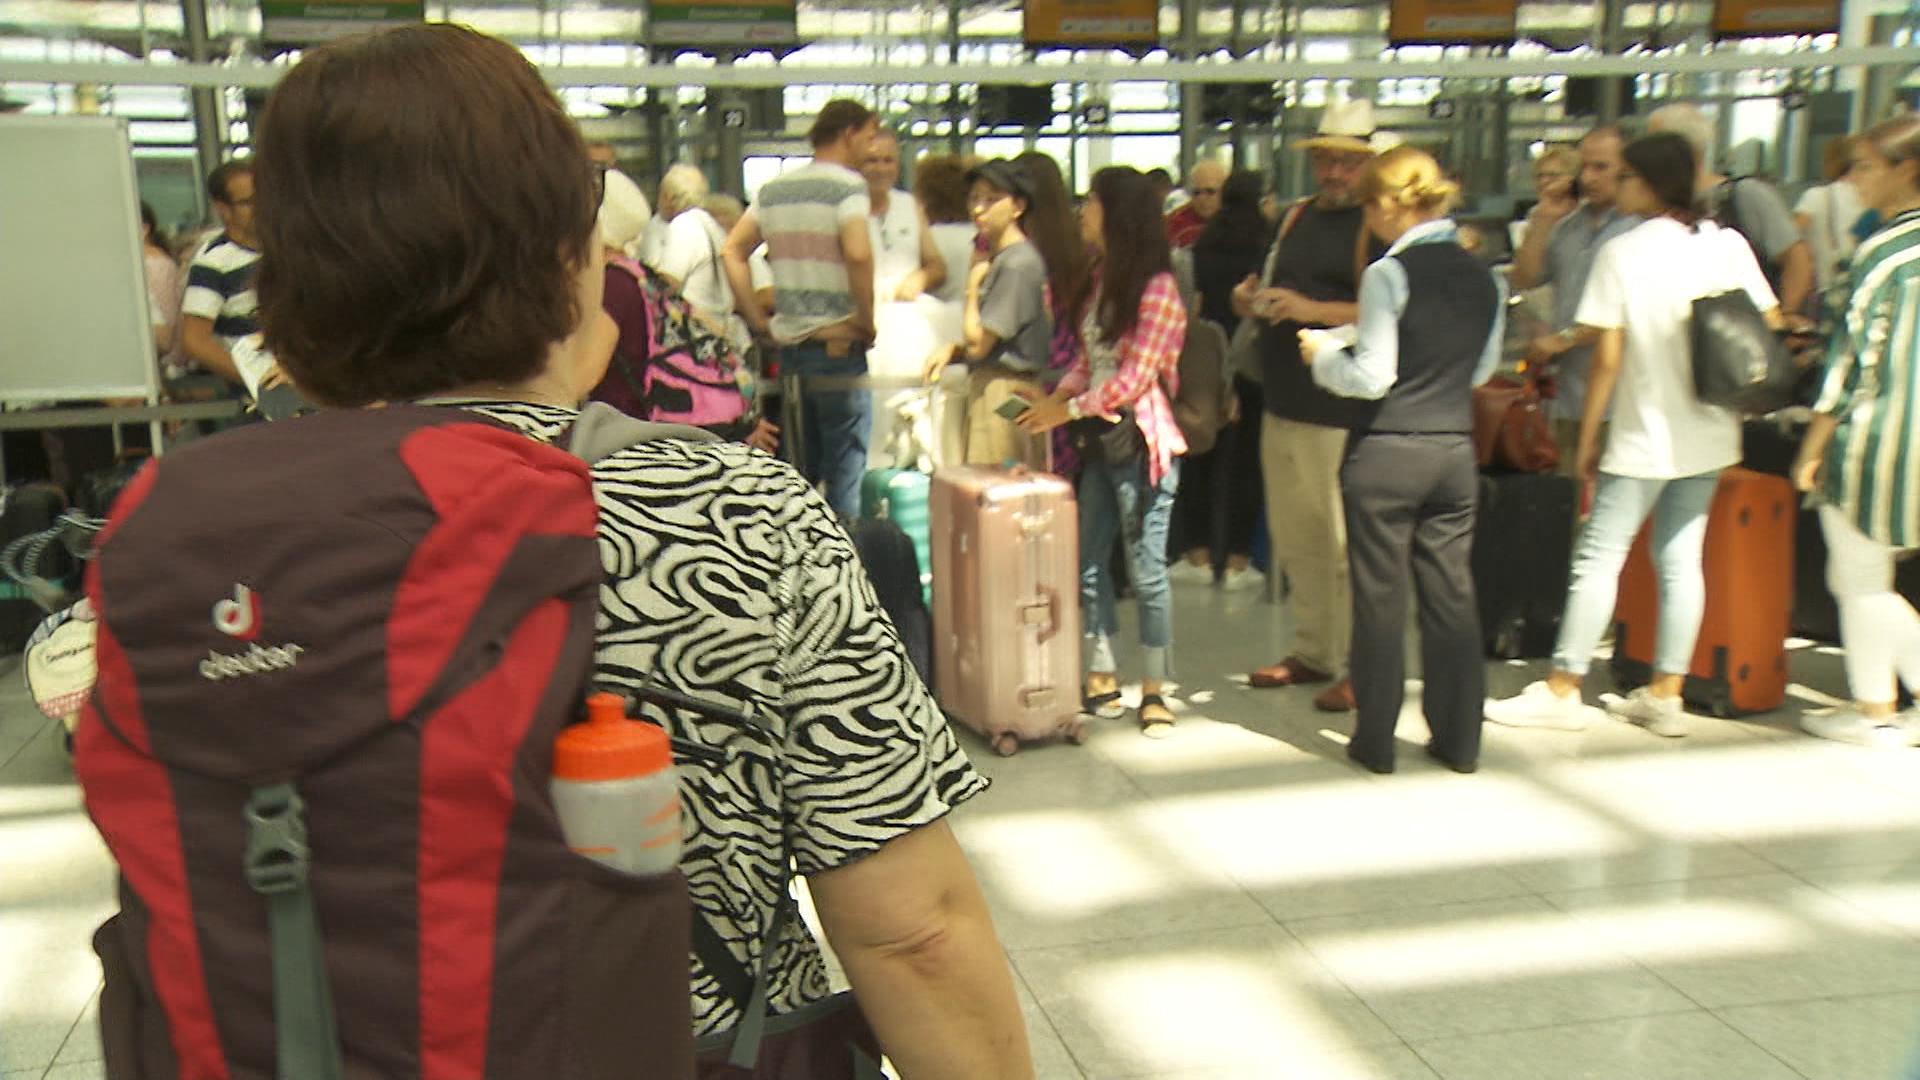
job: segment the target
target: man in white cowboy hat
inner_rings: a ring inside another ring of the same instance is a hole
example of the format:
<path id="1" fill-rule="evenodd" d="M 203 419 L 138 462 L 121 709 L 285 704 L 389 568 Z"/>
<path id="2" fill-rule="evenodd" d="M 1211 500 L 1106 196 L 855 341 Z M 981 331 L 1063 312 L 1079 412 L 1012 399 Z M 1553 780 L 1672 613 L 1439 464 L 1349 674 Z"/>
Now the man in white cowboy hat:
<path id="1" fill-rule="evenodd" d="M 1356 190 L 1371 158 L 1399 142 L 1375 129 L 1372 104 L 1364 100 L 1329 104 L 1314 136 L 1297 145 L 1309 154 L 1317 193 L 1293 205 L 1285 215 L 1261 279 L 1249 277 L 1234 290 L 1235 311 L 1266 322 L 1260 337 L 1266 411 L 1262 431 L 1261 456 L 1273 557 L 1287 575 L 1295 630 L 1292 647 L 1281 661 L 1250 674 L 1250 684 L 1260 688 L 1333 683 L 1314 700 L 1323 712 L 1353 709 L 1352 686 L 1345 680 L 1350 644 L 1351 615 L 1345 530 L 1338 474 L 1347 434 L 1357 416 L 1357 403 L 1330 395 L 1315 384 L 1299 353 L 1298 330 L 1345 325 L 1356 321 L 1359 272 L 1383 250 L 1365 229 Z"/>

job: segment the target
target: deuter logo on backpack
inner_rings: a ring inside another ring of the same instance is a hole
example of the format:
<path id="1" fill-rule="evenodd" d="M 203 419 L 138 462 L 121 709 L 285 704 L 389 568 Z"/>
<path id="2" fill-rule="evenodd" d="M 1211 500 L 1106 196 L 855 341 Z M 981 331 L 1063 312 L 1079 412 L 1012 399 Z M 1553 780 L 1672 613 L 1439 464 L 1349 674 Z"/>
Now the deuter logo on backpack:
<path id="1" fill-rule="evenodd" d="M 291 643 L 273 647 L 263 647 L 256 642 L 261 630 L 262 608 L 258 596 L 247 586 L 236 583 L 233 597 L 216 602 L 212 611 L 213 624 L 220 632 L 250 645 L 247 651 L 237 654 L 223 654 L 211 650 L 198 667 L 203 678 L 213 681 L 270 673 L 295 667 L 305 648 Z"/>
<path id="2" fill-rule="evenodd" d="M 243 641 L 253 641 L 258 637 L 260 625 L 260 606 L 256 594 L 244 584 L 236 584 L 233 597 L 219 601 L 213 607 L 213 623 L 222 633 Z"/>

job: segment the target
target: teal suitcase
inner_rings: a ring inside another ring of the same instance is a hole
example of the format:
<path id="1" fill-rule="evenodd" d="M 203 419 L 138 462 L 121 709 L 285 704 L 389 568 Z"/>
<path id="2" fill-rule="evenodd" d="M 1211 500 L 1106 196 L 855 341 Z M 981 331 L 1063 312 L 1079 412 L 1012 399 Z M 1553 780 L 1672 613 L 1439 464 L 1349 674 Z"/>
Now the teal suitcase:
<path id="1" fill-rule="evenodd" d="M 889 520 L 897 524 L 912 542 L 918 564 L 923 596 L 930 601 L 931 585 L 930 498 L 931 478 L 925 474 L 911 470 L 887 468 L 869 471 L 863 479 L 861 490 L 861 516 Z"/>

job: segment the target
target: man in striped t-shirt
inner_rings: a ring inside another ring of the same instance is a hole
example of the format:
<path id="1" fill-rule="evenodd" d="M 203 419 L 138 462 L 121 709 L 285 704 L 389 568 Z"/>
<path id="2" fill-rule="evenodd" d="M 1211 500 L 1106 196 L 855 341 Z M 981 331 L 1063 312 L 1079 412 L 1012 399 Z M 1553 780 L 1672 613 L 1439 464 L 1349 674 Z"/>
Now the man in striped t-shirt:
<path id="1" fill-rule="evenodd" d="M 864 162 L 877 128 L 877 117 L 860 103 L 840 98 L 826 104 L 810 131 L 814 160 L 763 184 L 754 203 L 729 236 L 722 255 L 739 310 L 757 335 L 770 337 L 780 345 L 782 374 L 826 379 L 866 376 L 867 350 L 874 337 L 873 255 L 868 226 L 870 202 L 866 181 L 856 168 Z M 803 381 L 801 394 L 802 466 L 808 480 L 821 485 L 836 513 L 857 515 L 859 484 L 865 471 L 871 424 L 871 391 L 834 386 L 808 388 Z M 774 280 L 774 311 L 769 318 L 753 287 L 748 259 L 765 239 Z"/>
<path id="2" fill-rule="evenodd" d="M 260 257 L 254 225 L 254 183 L 251 163 L 231 160 L 215 169 L 208 178 L 208 195 L 224 229 L 195 255 L 188 272 L 187 288 L 182 301 L 181 344 L 186 353 L 211 372 L 254 391 L 278 377 L 272 359 L 246 339 L 258 332 L 254 275 Z"/>

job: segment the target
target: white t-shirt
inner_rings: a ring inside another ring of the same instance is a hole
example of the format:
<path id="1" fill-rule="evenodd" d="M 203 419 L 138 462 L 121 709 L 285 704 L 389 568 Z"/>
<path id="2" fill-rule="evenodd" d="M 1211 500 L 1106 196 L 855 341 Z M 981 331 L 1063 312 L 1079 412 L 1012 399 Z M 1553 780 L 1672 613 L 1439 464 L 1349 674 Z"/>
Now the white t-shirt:
<path id="1" fill-rule="evenodd" d="M 668 225 L 665 239 L 655 269 L 679 282 L 681 293 L 697 312 L 722 320 L 734 310 L 734 299 L 718 254 L 726 239 L 718 223 L 706 210 L 695 207 L 677 214 Z"/>
<path id="2" fill-rule="evenodd" d="M 887 210 L 882 214 L 869 213 L 868 222 L 875 263 L 875 298 L 877 303 L 891 302 L 902 279 L 921 267 L 920 248 L 920 218 L 917 200 L 908 192 L 895 190 L 890 193 Z"/>
<path id="3" fill-rule="evenodd" d="M 1809 218 L 1806 234 L 1814 260 L 1817 286 L 1824 290 L 1832 283 L 1838 262 L 1850 258 L 1858 243 L 1852 229 L 1865 211 L 1857 190 L 1851 183 L 1842 180 L 1809 189 L 1802 197 L 1794 211 Z"/>
<path id="4" fill-rule="evenodd" d="M 665 248 L 669 224 L 659 215 L 652 215 L 647 220 L 640 233 L 639 237 L 628 249 L 628 254 L 644 264 L 657 270 Z"/>
<path id="5" fill-rule="evenodd" d="M 1611 423 L 1600 469 L 1606 473 L 1637 478 L 1673 479 L 1717 471 L 1741 460 L 1741 431 L 1738 414 L 1699 402 L 1693 387 L 1689 332 L 1693 299 L 1741 288 L 1763 312 L 1779 304 L 1743 237 L 1705 222 L 1697 232 L 1669 217 L 1659 217 L 1646 222 L 1601 246 L 1575 318 L 1577 324 L 1625 331 L 1624 358 L 1611 409 Z"/>
<path id="6" fill-rule="evenodd" d="M 770 289 L 774 286 L 774 277 L 769 259 L 767 246 L 763 243 L 752 252 L 749 259 L 749 266 L 751 283 L 755 291 Z"/>

